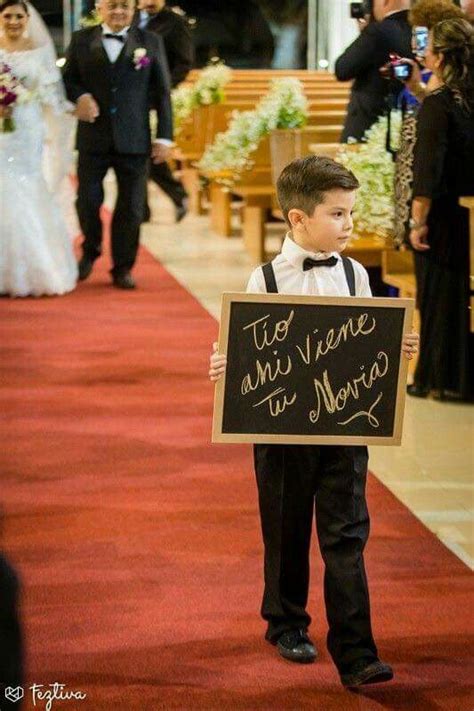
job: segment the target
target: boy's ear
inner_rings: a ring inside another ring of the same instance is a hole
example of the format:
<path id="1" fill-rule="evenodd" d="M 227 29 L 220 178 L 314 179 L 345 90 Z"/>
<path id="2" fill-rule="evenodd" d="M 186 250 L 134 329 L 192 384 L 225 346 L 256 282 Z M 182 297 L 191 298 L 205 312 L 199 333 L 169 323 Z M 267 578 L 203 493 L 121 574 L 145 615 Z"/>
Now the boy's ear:
<path id="1" fill-rule="evenodd" d="M 301 226 L 307 217 L 306 213 L 299 209 L 295 208 L 288 211 L 288 221 L 292 229 Z"/>

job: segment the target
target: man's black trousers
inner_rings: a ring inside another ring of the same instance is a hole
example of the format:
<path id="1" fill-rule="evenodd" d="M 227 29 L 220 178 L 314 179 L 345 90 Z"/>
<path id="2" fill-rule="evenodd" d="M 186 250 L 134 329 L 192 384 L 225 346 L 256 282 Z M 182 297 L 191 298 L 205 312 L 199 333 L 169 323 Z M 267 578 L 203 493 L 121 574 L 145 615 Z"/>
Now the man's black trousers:
<path id="1" fill-rule="evenodd" d="M 149 178 L 155 182 L 171 199 L 177 207 L 182 205 L 185 198 L 187 198 L 187 194 L 181 182 L 174 177 L 169 165 L 166 161 L 159 163 L 150 162 L 149 173 Z"/>
<path id="2" fill-rule="evenodd" d="M 111 225 L 111 239 L 113 271 L 116 274 L 131 270 L 135 262 L 139 244 L 139 232 L 143 216 L 146 188 L 148 155 L 111 153 L 107 154 L 92 154 L 80 152 L 78 164 L 78 192 L 76 205 L 80 224 L 84 236 L 83 249 L 84 255 L 93 260 L 101 254 L 102 232 L 102 224 L 100 218 L 100 209 L 104 199 L 103 181 L 109 168 L 113 168 L 117 181 L 117 198 Z"/>
<path id="3" fill-rule="evenodd" d="M 265 587 L 262 605 L 262 616 L 268 623 L 266 638 L 273 642 L 287 629 L 307 628 L 311 621 L 306 609 L 308 596 L 310 543 L 314 514 L 321 553 L 325 564 L 324 593 L 329 631 L 327 641 L 329 651 L 339 671 L 343 674 L 358 659 L 372 660 L 378 656 L 371 630 L 369 596 L 363 557 L 363 552 L 369 533 L 369 520 L 365 495 L 368 455 L 366 447 L 286 445 L 255 445 L 254 454 L 265 555 L 264 569 Z"/>

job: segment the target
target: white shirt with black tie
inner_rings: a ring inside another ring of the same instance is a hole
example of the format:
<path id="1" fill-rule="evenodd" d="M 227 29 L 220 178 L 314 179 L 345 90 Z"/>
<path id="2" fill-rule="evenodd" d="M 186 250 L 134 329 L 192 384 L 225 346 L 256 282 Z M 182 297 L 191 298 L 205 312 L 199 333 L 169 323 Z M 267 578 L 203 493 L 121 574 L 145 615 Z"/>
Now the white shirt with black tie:
<path id="1" fill-rule="evenodd" d="M 350 295 L 341 255 L 336 252 L 310 252 L 304 249 L 294 242 L 289 232 L 285 238 L 280 254 L 272 262 L 279 293 L 289 295 L 308 295 L 345 297 Z M 367 270 L 358 262 L 351 259 L 354 268 L 355 278 L 355 296 L 360 297 L 372 297 Z M 251 274 L 247 287 L 247 293 L 267 293 L 264 276 L 260 266 Z M 308 257 L 317 261 L 322 259 L 326 259 L 331 256 L 337 257 L 338 263 L 333 266 L 319 266 L 303 272 L 303 262 Z"/>

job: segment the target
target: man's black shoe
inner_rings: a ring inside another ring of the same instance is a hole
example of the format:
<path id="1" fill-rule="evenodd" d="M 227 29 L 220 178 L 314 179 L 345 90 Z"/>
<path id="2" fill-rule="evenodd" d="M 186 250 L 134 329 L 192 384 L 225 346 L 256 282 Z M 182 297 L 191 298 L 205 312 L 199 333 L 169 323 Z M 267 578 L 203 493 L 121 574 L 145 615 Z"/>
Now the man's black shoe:
<path id="1" fill-rule="evenodd" d="M 295 629 L 283 633 L 278 639 L 276 644 L 279 654 L 286 659 L 298 663 L 310 663 L 314 662 L 317 656 L 316 648 L 308 636 L 305 630 L 301 629 Z"/>
<path id="2" fill-rule="evenodd" d="M 127 290 L 136 289 L 136 284 L 130 273 L 131 272 L 121 272 L 123 273 L 113 274 L 113 285 L 117 288 Z"/>
<path id="3" fill-rule="evenodd" d="M 356 688 L 362 685 L 380 683 L 393 680 L 393 670 L 389 665 L 384 663 L 379 660 L 372 661 L 366 660 L 358 660 L 349 671 L 341 675 L 341 681 L 344 686 L 348 688 Z"/>
<path id="4" fill-rule="evenodd" d="M 82 281 L 88 278 L 92 272 L 94 261 L 84 255 L 80 260 L 78 264 L 78 280 Z"/>
<path id="5" fill-rule="evenodd" d="M 176 205 L 175 208 L 175 218 L 177 223 L 179 223 L 186 215 L 188 211 L 188 200 L 186 197 L 182 202 L 182 203 Z"/>

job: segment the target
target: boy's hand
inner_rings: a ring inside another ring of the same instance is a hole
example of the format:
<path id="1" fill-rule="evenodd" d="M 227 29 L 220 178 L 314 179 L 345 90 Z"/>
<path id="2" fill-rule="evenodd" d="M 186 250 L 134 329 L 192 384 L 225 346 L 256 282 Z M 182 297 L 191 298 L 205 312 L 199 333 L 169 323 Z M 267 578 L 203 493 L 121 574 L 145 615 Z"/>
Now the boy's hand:
<path id="1" fill-rule="evenodd" d="M 226 367 L 227 361 L 226 356 L 218 353 L 218 345 L 216 341 L 213 345 L 213 352 L 210 357 L 210 363 L 209 376 L 211 381 L 216 381 L 224 374 Z"/>
<path id="2" fill-rule="evenodd" d="M 418 352 L 419 340 L 419 334 L 413 331 L 412 332 L 404 335 L 402 342 L 402 351 L 407 359 L 411 360 L 414 354 Z"/>

